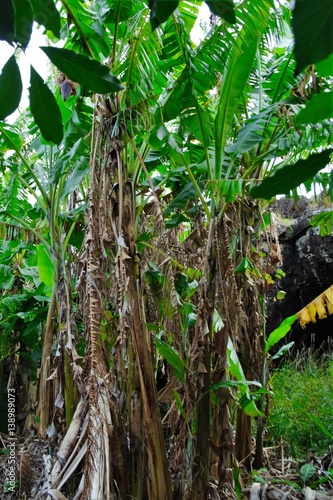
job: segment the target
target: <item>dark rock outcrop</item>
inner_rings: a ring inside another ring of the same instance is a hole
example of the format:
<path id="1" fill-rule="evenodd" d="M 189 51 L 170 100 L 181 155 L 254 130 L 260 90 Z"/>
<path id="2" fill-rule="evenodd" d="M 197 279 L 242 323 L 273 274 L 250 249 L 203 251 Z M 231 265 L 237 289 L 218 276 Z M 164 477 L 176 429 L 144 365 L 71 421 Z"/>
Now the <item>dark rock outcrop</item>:
<path id="1" fill-rule="evenodd" d="M 288 216 L 289 220 L 277 219 L 277 230 L 283 262 L 280 268 L 284 271 L 285 276 L 269 287 L 267 298 L 267 334 L 271 333 L 285 318 L 296 313 L 333 284 L 333 236 L 320 236 L 319 228 L 310 226 L 310 220 L 321 210 L 310 208 L 309 203 L 302 200 L 301 210 L 293 210 L 292 200 L 283 199 L 280 214 L 284 217 Z M 291 332 L 282 343 L 293 340 L 295 344 L 294 349 L 313 346 L 317 350 L 320 346 L 325 350 L 328 342 L 333 342 L 333 316 L 328 316 L 328 318 L 309 325 L 303 330 L 297 322 L 293 326 Z M 281 300 L 275 299 L 279 290 L 286 292 L 285 297 Z"/>

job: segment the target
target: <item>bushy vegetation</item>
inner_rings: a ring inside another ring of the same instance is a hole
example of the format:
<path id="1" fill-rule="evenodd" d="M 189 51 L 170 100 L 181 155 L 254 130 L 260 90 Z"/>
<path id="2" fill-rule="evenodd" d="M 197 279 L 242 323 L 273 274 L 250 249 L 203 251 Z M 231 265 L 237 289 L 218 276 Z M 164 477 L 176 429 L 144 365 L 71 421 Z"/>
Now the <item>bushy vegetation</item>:
<path id="1" fill-rule="evenodd" d="M 275 273 L 280 250 L 267 204 L 278 194 L 292 195 L 301 183 L 321 185 L 331 196 L 333 179 L 323 175 L 333 153 L 331 142 L 332 57 L 330 0 L 314 4 L 295 0 L 295 6 L 270 0 L 206 2 L 212 13 L 210 30 L 197 47 L 191 37 L 203 1 L 118 0 L 88 1 L 5 0 L 6 14 L 0 28 L 0 38 L 15 48 L 0 74 L 0 275 L 0 376 L 4 387 L 16 392 L 16 419 L 50 441 L 52 449 L 45 464 L 45 484 L 37 486 L 45 496 L 88 499 L 107 498 L 166 499 L 241 498 L 240 466 L 252 469 L 251 419 L 258 419 L 255 466 L 262 467 L 267 377 L 271 348 L 284 337 L 295 320 L 305 323 L 333 312 L 333 290 L 324 291 L 312 306 L 285 320 L 265 341 L 265 295 Z M 8 120 L 20 103 L 23 88 L 17 59 L 29 46 L 33 23 L 43 24 L 48 41 L 40 48 L 54 66 L 46 83 L 31 65 L 28 110 L 15 124 Z M 295 50 L 285 46 L 285 38 L 292 29 Z M 38 497 L 22 489 L 17 496 Z M 160 412 L 161 405 L 169 405 L 165 416 Z"/>
<path id="2" fill-rule="evenodd" d="M 327 355 L 317 360 L 312 350 L 302 354 L 295 360 L 287 359 L 283 366 L 275 370 L 271 380 L 274 393 L 271 403 L 270 412 L 267 425 L 267 443 L 283 446 L 285 456 L 291 456 L 298 459 L 306 459 L 310 454 L 323 455 L 333 446 L 333 414 L 332 410 L 333 392 L 333 355 Z"/>

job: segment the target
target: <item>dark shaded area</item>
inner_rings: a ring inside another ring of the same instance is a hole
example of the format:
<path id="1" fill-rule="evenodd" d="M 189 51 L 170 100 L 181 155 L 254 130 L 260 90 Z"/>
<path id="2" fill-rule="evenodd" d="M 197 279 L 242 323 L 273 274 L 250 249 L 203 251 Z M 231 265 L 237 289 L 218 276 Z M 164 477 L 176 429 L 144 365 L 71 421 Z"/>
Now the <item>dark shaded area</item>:
<path id="1" fill-rule="evenodd" d="M 282 217 L 288 217 L 288 219 L 277 223 L 277 228 L 283 261 L 281 268 L 286 276 L 269 287 L 267 301 L 267 334 L 271 333 L 285 318 L 296 313 L 333 284 L 333 235 L 323 237 L 319 235 L 319 228 L 310 226 L 310 221 L 322 208 L 310 208 L 309 202 L 303 199 L 295 206 L 293 200 L 281 199 L 272 209 L 278 209 Z M 329 344 L 333 342 L 333 315 L 325 319 L 319 320 L 315 324 L 311 324 L 302 329 L 298 323 L 294 324 L 291 331 L 286 338 L 281 341 L 280 346 L 291 341 L 295 341 L 294 350 L 312 347 L 325 351 Z M 274 300 L 279 289 L 286 293 L 284 300 Z"/>

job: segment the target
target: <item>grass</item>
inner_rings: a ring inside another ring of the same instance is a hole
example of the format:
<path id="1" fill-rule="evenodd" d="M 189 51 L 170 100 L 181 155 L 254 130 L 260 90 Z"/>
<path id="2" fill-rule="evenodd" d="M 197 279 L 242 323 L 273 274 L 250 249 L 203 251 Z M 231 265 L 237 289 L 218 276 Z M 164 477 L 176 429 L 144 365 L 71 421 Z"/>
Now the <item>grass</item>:
<path id="1" fill-rule="evenodd" d="M 303 459 L 311 454 L 324 455 L 333 445 L 333 356 L 322 356 L 318 361 L 311 350 L 300 355 L 297 359 L 285 361 L 284 365 L 274 371 L 271 382 L 274 395 L 271 400 L 270 413 L 267 424 L 266 444 L 277 445 L 283 445 L 284 453 L 296 459 Z"/>

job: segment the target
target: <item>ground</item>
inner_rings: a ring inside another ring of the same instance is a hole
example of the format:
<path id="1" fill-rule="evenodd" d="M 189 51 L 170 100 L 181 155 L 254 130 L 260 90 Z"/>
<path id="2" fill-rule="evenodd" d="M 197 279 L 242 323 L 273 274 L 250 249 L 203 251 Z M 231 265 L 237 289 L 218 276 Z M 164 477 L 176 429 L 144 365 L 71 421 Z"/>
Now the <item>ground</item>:
<path id="1" fill-rule="evenodd" d="M 254 471 L 251 475 L 242 472 L 244 481 L 242 492 L 242 499 L 259 500 L 292 500 L 296 499 L 313 500 L 328 500 L 333 498 L 333 451 L 329 451 L 325 456 L 320 459 L 314 456 L 307 461 L 309 467 L 300 472 L 302 464 L 284 456 L 283 447 L 277 448 L 265 448 L 265 468 L 259 471 Z M 48 443 L 38 438 L 32 433 L 24 438 L 18 437 L 16 443 L 16 452 L 18 459 L 17 488 L 15 494 L 7 493 L 0 493 L 0 499 L 11 499 L 34 500 L 47 498 L 46 492 L 48 487 L 49 464 L 57 449 L 52 447 Z M 4 492 L 6 478 L 8 471 L 8 455 L 0 454 L 0 491 Z M 7 448 L 10 442 L 6 435 L 0 434 L 1 449 Z M 65 500 L 65 496 L 61 497 L 57 494 L 54 498 Z"/>

